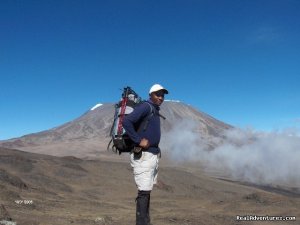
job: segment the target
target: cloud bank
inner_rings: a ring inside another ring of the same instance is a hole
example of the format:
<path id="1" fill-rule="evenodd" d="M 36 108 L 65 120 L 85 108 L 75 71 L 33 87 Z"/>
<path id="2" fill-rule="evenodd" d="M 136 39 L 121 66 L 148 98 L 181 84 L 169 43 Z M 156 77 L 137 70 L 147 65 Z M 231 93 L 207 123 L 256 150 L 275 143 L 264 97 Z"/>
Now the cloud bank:
<path id="1" fill-rule="evenodd" d="M 169 155 L 173 160 L 180 162 L 195 162 L 205 166 L 210 169 L 218 169 L 230 174 L 233 179 L 248 182 L 265 185 L 286 185 L 294 187 L 300 187 L 300 141 L 299 132 L 295 129 L 290 129 L 279 132 L 259 132 L 249 129 L 232 129 L 225 132 L 222 139 L 218 138 L 209 140 L 219 144 L 212 150 L 207 150 L 205 140 L 201 138 L 200 134 L 195 132 L 196 128 L 196 123 L 192 121 L 183 121 L 169 132 L 165 134 L 163 144 Z"/>

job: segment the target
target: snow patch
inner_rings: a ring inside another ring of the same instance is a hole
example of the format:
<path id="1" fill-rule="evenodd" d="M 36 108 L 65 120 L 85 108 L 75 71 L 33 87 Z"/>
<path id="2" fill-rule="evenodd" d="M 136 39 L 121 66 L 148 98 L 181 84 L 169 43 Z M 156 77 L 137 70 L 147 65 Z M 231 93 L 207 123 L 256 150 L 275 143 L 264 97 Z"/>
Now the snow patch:
<path id="1" fill-rule="evenodd" d="M 97 104 L 93 107 L 89 110 L 94 110 L 99 107 L 103 105 L 104 104 L 99 103 Z"/>
<path id="2" fill-rule="evenodd" d="M 167 99 L 164 101 L 169 102 L 175 102 L 179 103 L 181 101 L 177 100 L 173 100 L 169 99 L 171 100 Z"/>

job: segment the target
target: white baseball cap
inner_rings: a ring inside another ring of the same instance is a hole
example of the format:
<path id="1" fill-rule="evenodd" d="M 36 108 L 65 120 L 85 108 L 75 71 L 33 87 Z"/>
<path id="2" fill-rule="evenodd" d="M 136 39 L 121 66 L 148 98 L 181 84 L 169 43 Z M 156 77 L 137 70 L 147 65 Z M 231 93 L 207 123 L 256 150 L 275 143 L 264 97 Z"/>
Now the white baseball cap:
<path id="1" fill-rule="evenodd" d="M 168 90 L 164 88 L 164 87 L 159 84 L 154 84 L 150 89 L 149 94 L 154 93 L 152 92 L 156 92 L 162 90 L 163 90 L 165 94 L 168 94 Z"/>

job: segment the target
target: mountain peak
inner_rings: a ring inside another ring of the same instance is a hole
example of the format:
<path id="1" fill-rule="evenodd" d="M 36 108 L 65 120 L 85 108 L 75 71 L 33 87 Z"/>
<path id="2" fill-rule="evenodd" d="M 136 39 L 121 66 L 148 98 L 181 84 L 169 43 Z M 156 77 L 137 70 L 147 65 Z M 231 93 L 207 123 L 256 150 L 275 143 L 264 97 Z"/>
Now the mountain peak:
<path id="1" fill-rule="evenodd" d="M 23 136 L 22 137 L 0 142 L 0 146 L 33 152 L 61 156 L 71 155 L 78 157 L 88 157 L 92 158 L 97 157 L 104 152 L 106 152 L 107 145 L 110 140 L 110 132 L 115 113 L 115 104 L 109 103 L 98 103 L 87 112 L 75 119 L 71 121 L 51 129 L 36 133 Z M 172 100 L 166 102 L 161 107 L 161 112 L 168 120 L 161 120 L 162 140 L 168 140 L 167 137 L 177 136 L 177 131 L 180 132 L 186 130 L 186 133 L 191 131 L 201 142 L 202 146 L 209 148 L 213 147 L 217 145 L 215 141 L 222 137 L 223 132 L 232 127 L 182 102 Z"/>

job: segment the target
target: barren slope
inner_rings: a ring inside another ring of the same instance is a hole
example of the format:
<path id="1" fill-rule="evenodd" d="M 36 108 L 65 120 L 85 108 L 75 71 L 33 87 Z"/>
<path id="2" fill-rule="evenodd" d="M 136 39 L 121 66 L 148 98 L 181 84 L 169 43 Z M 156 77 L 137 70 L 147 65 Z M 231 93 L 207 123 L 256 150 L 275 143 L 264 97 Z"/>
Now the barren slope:
<path id="1" fill-rule="evenodd" d="M 109 141 L 109 134 L 114 114 L 114 104 L 104 104 L 93 110 L 88 111 L 78 118 L 74 120 L 55 128 L 41 132 L 27 135 L 21 137 L 0 142 L 0 146 L 9 148 L 13 148 L 31 152 L 39 153 L 57 156 L 66 156 L 70 155 L 82 158 L 93 158 L 106 157 L 105 154 L 106 147 Z M 162 122 L 162 140 L 169 130 L 176 129 L 176 125 L 183 121 L 191 121 L 195 125 L 195 129 L 193 132 L 197 133 L 202 140 L 208 147 L 216 145 L 213 140 L 216 137 L 221 137 L 223 131 L 231 127 L 231 126 L 215 119 L 210 116 L 195 109 L 193 107 L 180 102 L 174 102 L 166 101 L 161 108 L 161 112 L 167 119 Z"/>
<path id="2" fill-rule="evenodd" d="M 56 157 L 0 148 L 0 195 L 2 208 L 6 210 L 9 218 L 21 225 L 56 225 L 77 224 L 86 225 L 91 224 L 130 225 L 134 224 L 135 214 L 135 204 L 136 190 L 128 162 L 111 162 L 103 160 L 84 160 L 73 157 Z M 151 205 L 152 222 L 156 225 L 219 225 L 228 224 L 233 225 L 242 224 L 249 225 L 256 222 L 236 222 L 236 215 L 269 215 L 296 216 L 299 221 L 300 215 L 300 199 L 298 193 L 281 193 L 270 190 L 264 190 L 259 187 L 253 187 L 207 176 L 200 171 L 196 172 L 187 169 L 163 167 L 162 165 L 159 176 L 159 183 L 152 192 Z M 290 222 L 284 221 L 276 222 L 264 221 L 263 224 L 268 225 L 273 224 L 288 225 L 297 224 L 297 222 Z M 0 221 L 4 219 L 4 215 L 0 215 Z"/>

